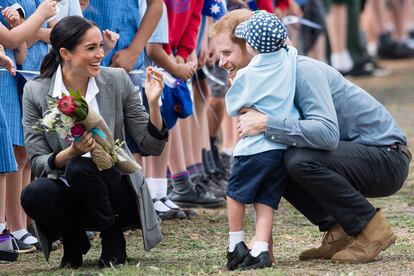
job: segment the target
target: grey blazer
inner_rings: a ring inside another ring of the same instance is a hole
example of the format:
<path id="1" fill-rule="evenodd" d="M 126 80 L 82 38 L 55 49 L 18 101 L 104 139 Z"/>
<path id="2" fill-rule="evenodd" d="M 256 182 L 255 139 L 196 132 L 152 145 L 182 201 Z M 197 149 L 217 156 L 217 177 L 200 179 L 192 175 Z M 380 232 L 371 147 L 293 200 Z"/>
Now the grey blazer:
<path id="1" fill-rule="evenodd" d="M 121 69 L 103 67 L 95 80 L 100 92 L 96 95 L 100 112 L 112 133 L 115 139 L 125 140 L 125 129 L 139 147 L 151 155 L 160 155 L 167 139 L 161 140 L 154 137 L 148 132 L 147 125 L 150 117 L 140 101 L 139 96 L 125 71 Z M 48 133 L 35 130 L 31 127 L 40 120 L 48 107 L 48 101 L 52 98 L 56 74 L 50 79 L 41 79 L 29 81 L 24 87 L 23 102 L 23 123 L 26 149 L 29 155 L 32 171 L 36 177 L 45 176 L 51 179 L 58 179 L 65 170 L 55 170 L 49 167 L 48 158 L 54 153 L 59 152 L 70 145 L 55 133 Z M 141 170 L 128 176 L 132 188 L 136 195 L 143 235 L 144 249 L 149 250 L 155 246 L 162 240 L 162 236 L 147 184 L 144 179 Z M 167 129 L 163 129 L 161 133 L 166 133 Z M 132 156 L 126 147 L 127 152 Z"/>

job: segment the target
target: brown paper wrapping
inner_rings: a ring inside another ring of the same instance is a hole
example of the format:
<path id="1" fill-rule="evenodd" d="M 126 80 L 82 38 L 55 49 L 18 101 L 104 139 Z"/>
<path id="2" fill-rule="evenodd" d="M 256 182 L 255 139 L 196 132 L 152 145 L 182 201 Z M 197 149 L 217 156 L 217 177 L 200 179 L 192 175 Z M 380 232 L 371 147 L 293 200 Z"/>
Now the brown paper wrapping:
<path id="1" fill-rule="evenodd" d="M 101 116 L 93 110 L 89 110 L 87 116 L 84 120 L 80 122 L 84 125 L 87 130 L 94 128 L 96 128 L 100 130 L 106 135 L 106 139 L 104 139 L 98 135 L 94 136 L 95 139 L 98 144 L 91 152 L 91 156 L 94 162 L 99 170 L 103 170 L 111 168 L 115 165 L 115 166 L 121 173 L 130 174 L 134 173 L 141 167 L 133 160 L 132 160 L 125 150 L 119 147 L 115 146 L 114 138 L 109 128 Z M 114 161 L 111 155 L 115 157 L 116 161 Z"/>

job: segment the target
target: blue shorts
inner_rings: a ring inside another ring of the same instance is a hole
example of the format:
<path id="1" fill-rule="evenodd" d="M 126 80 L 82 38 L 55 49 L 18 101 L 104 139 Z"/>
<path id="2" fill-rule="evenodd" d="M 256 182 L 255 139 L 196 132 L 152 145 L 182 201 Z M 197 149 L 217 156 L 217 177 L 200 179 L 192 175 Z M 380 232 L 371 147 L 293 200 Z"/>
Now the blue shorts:
<path id="1" fill-rule="evenodd" d="M 276 210 L 277 208 L 287 183 L 287 174 L 283 162 L 283 157 L 286 150 L 272 150 L 252 155 L 244 156 L 235 156 L 232 169 L 228 184 L 226 195 L 231 198 L 244 204 L 260 203 L 268 206 Z"/>

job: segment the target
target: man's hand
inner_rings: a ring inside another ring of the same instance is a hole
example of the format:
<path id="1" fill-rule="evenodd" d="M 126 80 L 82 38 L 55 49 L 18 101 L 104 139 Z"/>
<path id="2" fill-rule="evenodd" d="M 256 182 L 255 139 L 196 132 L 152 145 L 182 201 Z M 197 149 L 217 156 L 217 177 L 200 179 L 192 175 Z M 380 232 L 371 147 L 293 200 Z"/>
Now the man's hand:
<path id="1" fill-rule="evenodd" d="M 113 67 L 119 67 L 124 69 L 128 72 L 130 72 L 135 64 L 139 55 L 133 51 L 128 48 L 126 48 L 117 52 L 116 52 L 112 58 L 111 62 L 112 62 L 110 66 Z"/>
<path id="2" fill-rule="evenodd" d="M 264 114 L 254 109 L 250 108 L 244 108 L 240 110 L 241 115 L 239 117 L 239 121 L 237 124 L 237 128 L 239 136 L 240 137 L 248 136 L 252 136 L 260 134 L 266 131 L 267 123 L 267 116 Z"/>

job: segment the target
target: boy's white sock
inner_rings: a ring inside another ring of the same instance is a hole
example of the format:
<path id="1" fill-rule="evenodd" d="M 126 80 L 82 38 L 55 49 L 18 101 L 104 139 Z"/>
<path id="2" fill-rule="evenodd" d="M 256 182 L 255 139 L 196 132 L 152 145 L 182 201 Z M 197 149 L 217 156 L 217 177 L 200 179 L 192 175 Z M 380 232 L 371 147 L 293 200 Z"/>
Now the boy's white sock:
<path id="1" fill-rule="evenodd" d="M 250 253 L 253 257 L 257 257 L 260 253 L 264 251 L 268 251 L 268 246 L 269 246 L 268 242 L 254 242 L 252 250 L 251 249 Z"/>
<path id="2" fill-rule="evenodd" d="M 28 233 L 29 232 L 25 229 L 21 229 L 16 231 L 11 232 L 12 235 L 16 238 L 20 240 L 24 235 Z M 27 244 L 34 244 L 38 242 L 38 241 L 35 237 L 31 236 L 30 236 L 21 241 Z"/>
<path id="3" fill-rule="evenodd" d="M 3 233 L 3 232 L 6 228 L 6 224 L 4 223 L 0 223 L 0 234 Z"/>
<path id="4" fill-rule="evenodd" d="M 229 252 L 233 252 L 235 248 L 236 245 L 240 242 L 244 240 L 244 232 L 242 229 L 241 231 L 233 232 L 229 232 L 229 246 L 228 250 Z"/>

